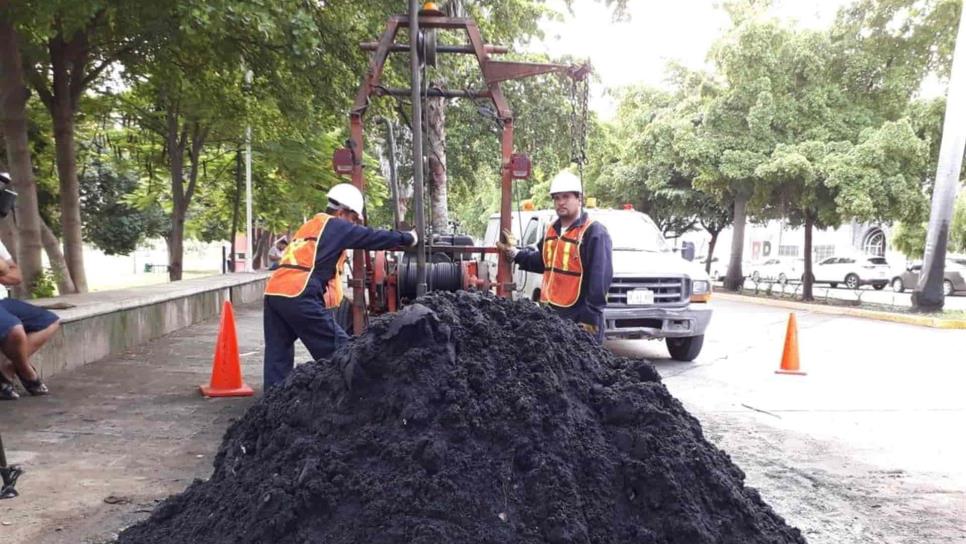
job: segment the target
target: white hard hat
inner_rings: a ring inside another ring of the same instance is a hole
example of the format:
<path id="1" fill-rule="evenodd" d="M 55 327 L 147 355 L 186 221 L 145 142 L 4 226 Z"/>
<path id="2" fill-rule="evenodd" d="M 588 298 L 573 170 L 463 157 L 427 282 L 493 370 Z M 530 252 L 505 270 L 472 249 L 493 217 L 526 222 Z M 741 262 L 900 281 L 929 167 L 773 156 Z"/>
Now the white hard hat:
<path id="1" fill-rule="evenodd" d="M 567 170 L 563 170 L 554 177 L 551 181 L 549 193 L 552 195 L 559 193 L 574 192 L 582 195 L 582 187 L 580 179 L 574 174 Z"/>
<path id="2" fill-rule="evenodd" d="M 363 215 L 363 196 L 359 189 L 349 183 L 341 183 L 334 186 L 328 191 L 327 195 L 328 201 L 336 207 L 342 207 L 355 212 L 361 216 Z"/>

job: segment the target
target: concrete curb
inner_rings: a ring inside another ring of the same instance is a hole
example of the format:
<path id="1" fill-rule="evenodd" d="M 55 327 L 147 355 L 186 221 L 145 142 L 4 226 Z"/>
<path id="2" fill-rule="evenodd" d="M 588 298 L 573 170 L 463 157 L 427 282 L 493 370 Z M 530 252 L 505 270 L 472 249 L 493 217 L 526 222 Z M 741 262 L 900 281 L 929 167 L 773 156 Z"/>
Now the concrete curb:
<path id="1" fill-rule="evenodd" d="M 32 359 L 34 366 L 44 377 L 129 350 L 134 347 L 175 331 L 220 315 L 223 302 L 228 299 L 237 305 L 261 300 L 269 273 L 241 273 L 220 275 L 155 285 L 34 300 L 30 303 L 48 307 L 65 302 L 69 307 L 63 309 L 51 308 L 61 319 L 61 327 Z"/>
<path id="2" fill-rule="evenodd" d="M 959 329 L 966 330 L 966 319 L 945 319 L 933 317 L 893 313 L 855 308 L 822 305 L 728 293 L 718 291 L 713 294 L 713 299 L 743 302 L 830 315 L 841 315 L 920 326 L 943 329 Z"/>

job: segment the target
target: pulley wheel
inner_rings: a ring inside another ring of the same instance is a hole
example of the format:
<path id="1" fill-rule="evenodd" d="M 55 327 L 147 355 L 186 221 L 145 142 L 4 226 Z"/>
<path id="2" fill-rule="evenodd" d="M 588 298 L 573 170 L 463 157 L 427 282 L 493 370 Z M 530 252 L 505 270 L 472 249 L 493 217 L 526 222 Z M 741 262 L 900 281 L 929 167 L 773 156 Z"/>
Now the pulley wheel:
<path id="1" fill-rule="evenodd" d="M 418 48 L 421 60 L 423 64 L 433 67 L 437 67 L 437 29 L 420 30 L 419 37 Z"/>

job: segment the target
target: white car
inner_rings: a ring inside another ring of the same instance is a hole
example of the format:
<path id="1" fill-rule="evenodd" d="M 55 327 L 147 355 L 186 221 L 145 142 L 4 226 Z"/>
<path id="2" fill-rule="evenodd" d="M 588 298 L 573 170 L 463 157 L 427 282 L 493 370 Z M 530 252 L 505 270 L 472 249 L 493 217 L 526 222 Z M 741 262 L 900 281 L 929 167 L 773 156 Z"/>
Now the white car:
<path id="1" fill-rule="evenodd" d="M 835 256 L 827 258 L 813 266 L 814 283 L 828 283 L 833 289 L 840 283 L 851 289 L 857 289 L 863 285 L 872 285 L 876 290 L 880 290 L 890 283 L 892 276 L 890 267 L 884 257 L 867 256 Z"/>
<path id="2" fill-rule="evenodd" d="M 712 281 L 719 281 L 724 279 L 727 266 L 728 263 L 723 261 L 716 256 L 710 259 L 710 266 L 708 266 L 708 257 L 706 256 L 700 256 L 695 259 L 695 262 L 699 263 L 702 268 L 708 268 L 708 273 Z"/>
<path id="3" fill-rule="evenodd" d="M 728 269 L 730 264 L 730 260 L 728 256 L 720 257 L 712 257 L 709 276 L 714 281 L 722 281 L 726 278 Z M 752 262 L 747 260 L 742 260 L 742 273 L 744 277 L 750 277 L 749 273 L 752 269 Z M 707 257 L 702 257 L 696 260 L 703 269 L 707 262 Z"/>
<path id="4" fill-rule="evenodd" d="M 771 280 L 776 281 L 781 284 L 785 284 L 791 279 L 797 279 L 802 275 L 804 267 L 804 259 L 788 257 L 775 257 L 753 264 L 750 270 L 750 278 L 756 282 L 763 280 Z"/>

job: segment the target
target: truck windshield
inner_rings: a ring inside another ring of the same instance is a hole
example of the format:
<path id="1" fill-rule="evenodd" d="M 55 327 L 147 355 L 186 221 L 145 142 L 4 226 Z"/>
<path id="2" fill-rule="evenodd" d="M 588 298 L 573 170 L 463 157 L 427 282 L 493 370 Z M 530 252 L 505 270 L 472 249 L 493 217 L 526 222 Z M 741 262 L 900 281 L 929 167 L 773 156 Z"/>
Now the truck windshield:
<path id="1" fill-rule="evenodd" d="M 642 215 L 632 213 L 608 214 L 597 215 L 594 219 L 601 222 L 607 229 L 611 237 L 613 250 L 618 251 L 639 251 L 662 252 L 670 250 L 665 240 L 658 229 Z"/>

